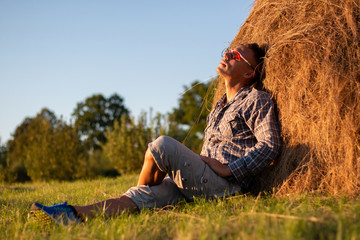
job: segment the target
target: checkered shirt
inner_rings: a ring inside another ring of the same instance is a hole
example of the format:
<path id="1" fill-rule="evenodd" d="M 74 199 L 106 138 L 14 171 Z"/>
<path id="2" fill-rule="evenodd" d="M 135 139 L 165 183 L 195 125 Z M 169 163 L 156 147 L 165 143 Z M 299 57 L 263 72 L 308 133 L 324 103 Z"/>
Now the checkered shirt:
<path id="1" fill-rule="evenodd" d="M 281 146 L 280 129 L 273 103 L 269 94 L 254 88 L 243 88 L 226 104 L 226 94 L 222 97 L 207 118 L 207 127 L 205 131 L 204 143 L 202 148 L 201 155 L 216 159 L 222 163 L 228 165 L 233 175 L 230 179 L 240 183 L 246 182 L 271 164 L 278 154 Z"/>

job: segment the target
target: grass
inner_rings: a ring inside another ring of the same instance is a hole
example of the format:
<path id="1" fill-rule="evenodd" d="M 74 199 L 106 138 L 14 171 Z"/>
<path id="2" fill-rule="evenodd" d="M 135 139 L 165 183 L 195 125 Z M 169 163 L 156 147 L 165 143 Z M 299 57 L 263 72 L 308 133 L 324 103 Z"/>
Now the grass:
<path id="1" fill-rule="evenodd" d="M 32 183 L 9 185 L 0 185 L 0 239 L 355 239 L 360 238 L 360 203 L 359 199 L 335 198 L 328 196 L 312 194 L 283 197 L 266 196 L 258 197 L 244 195 L 210 201 L 202 199 L 197 199 L 192 203 L 183 202 L 173 207 L 165 209 L 145 210 L 137 214 L 124 215 L 114 218 L 107 219 L 101 216 L 82 224 L 66 226 L 52 226 L 47 229 L 39 229 L 28 217 L 29 206 L 35 201 L 45 204 L 59 203 L 67 200 L 70 204 L 79 205 L 88 204 L 119 195 L 136 183 L 136 174 L 112 179 L 101 179 L 88 181 L 37 183 Z"/>

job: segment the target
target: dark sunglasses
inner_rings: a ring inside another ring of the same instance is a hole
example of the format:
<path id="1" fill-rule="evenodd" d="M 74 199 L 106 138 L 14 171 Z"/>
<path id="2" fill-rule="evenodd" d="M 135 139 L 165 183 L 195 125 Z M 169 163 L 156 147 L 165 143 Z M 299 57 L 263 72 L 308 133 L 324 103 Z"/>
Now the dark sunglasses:
<path id="1" fill-rule="evenodd" d="M 241 61 L 243 60 L 245 62 L 255 71 L 254 67 L 251 65 L 249 61 L 245 59 L 241 53 L 234 49 L 225 49 L 222 54 L 222 57 L 225 57 L 226 54 L 228 54 L 227 57 L 230 57 L 228 58 L 233 59 L 237 61 Z"/>

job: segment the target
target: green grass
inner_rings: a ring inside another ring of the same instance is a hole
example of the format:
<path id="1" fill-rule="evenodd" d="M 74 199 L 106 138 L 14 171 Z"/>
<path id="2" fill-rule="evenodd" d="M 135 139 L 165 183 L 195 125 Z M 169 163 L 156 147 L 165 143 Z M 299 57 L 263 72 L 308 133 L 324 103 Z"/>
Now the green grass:
<path id="1" fill-rule="evenodd" d="M 32 183 L 8 185 L 0 185 L 0 239 L 356 239 L 360 238 L 360 202 L 357 198 L 351 200 L 344 198 L 338 199 L 327 196 L 313 194 L 284 197 L 283 198 L 270 196 L 256 197 L 244 195 L 210 201 L 202 199 L 197 199 L 192 203 L 183 202 L 171 208 L 165 209 L 145 210 L 136 214 L 124 215 L 114 218 L 107 219 L 101 216 L 82 224 L 66 226 L 52 226 L 46 229 L 41 229 L 28 218 L 29 206 L 35 201 L 48 205 L 65 201 L 75 205 L 84 205 L 120 195 L 130 187 L 136 184 L 136 174 L 112 179 L 102 179 L 87 181 L 39 183 Z"/>

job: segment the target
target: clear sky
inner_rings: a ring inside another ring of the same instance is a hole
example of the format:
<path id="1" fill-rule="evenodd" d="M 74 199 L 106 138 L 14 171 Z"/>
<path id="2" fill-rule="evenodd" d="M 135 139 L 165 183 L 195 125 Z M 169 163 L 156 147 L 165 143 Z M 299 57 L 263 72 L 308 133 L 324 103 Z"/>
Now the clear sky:
<path id="1" fill-rule="evenodd" d="M 195 80 L 203 81 L 216 74 L 216 68 L 221 59 L 220 55 L 223 49 L 228 46 L 251 11 L 253 0 L 230 0 L 226 1 L 212 0 L 126 0 L 63 0 L 59 1 L 39 0 L 0 0 L 0 136 L 2 145 L 10 139 L 17 126 L 21 124 L 26 117 L 34 117 L 45 107 L 54 112 L 57 117 L 62 116 L 68 123 L 77 104 L 94 94 L 101 93 L 107 98 L 115 92 L 124 98 L 126 107 L 131 111 L 132 116 L 138 117 L 141 111 L 148 112 L 151 107 L 154 112 L 166 113 L 177 107 L 179 96 L 184 90 L 183 86 L 188 86 Z"/>

